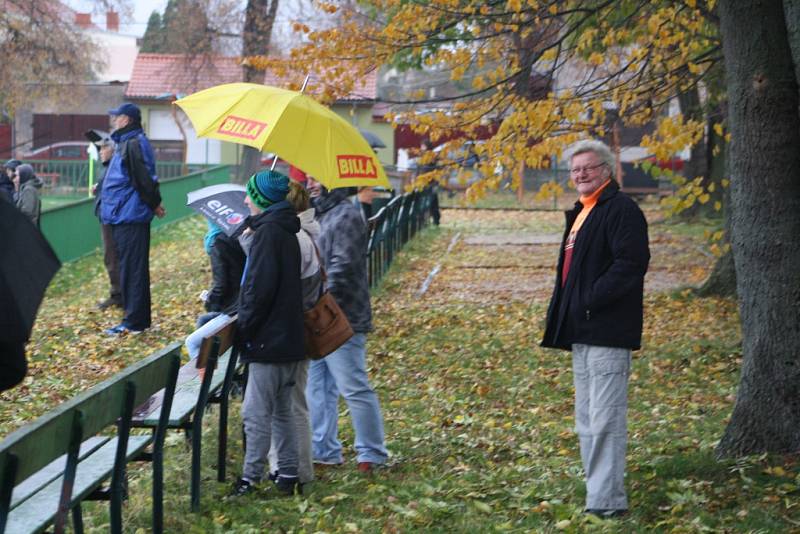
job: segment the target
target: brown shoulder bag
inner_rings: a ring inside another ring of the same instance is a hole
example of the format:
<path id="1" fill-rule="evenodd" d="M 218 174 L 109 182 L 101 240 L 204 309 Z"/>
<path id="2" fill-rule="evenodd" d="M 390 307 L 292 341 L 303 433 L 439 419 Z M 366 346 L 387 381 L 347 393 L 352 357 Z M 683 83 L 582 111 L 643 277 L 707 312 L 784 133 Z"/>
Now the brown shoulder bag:
<path id="1" fill-rule="evenodd" d="M 314 243 L 322 277 L 321 284 L 320 296 L 315 305 L 304 313 L 305 341 L 306 354 L 310 359 L 318 360 L 323 358 L 343 345 L 354 333 L 348 319 L 326 287 L 327 277 L 319 251 Z"/>

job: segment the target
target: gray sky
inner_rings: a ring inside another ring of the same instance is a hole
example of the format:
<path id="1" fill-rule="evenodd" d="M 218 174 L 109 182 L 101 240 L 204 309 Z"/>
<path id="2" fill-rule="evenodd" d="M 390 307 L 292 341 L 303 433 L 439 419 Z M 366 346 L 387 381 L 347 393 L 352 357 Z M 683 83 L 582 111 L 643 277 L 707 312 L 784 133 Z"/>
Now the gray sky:
<path id="1" fill-rule="evenodd" d="M 157 9 L 162 15 L 168 0 L 116 0 L 120 3 L 124 2 L 133 9 L 132 20 L 122 20 L 120 26 L 120 32 L 126 34 L 140 36 L 144 34 L 148 20 L 152 12 Z M 281 0 L 274 31 L 282 39 L 292 39 L 292 33 L 289 29 L 290 21 L 296 18 L 303 18 L 311 12 L 310 8 L 311 0 Z M 97 9 L 98 2 L 90 0 L 61 0 L 68 6 L 82 12 L 91 12 Z M 103 29 L 105 25 L 105 16 L 100 12 L 93 12 L 93 22 Z M 246 3 L 242 0 L 242 6 Z"/>
<path id="2" fill-rule="evenodd" d="M 167 3 L 167 0 L 138 0 L 128 2 L 128 5 L 133 6 L 133 20 L 122 20 L 120 26 L 120 32 L 125 34 L 142 36 L 146 28 L 147 22 L 152 11 L 157 10 L 162 13 Z M 97 3 L 90 0 L 62 0 L 65 4 L 78 11 L 83 12 L 91 12 L 96 9 Z M 95 12 L 93 15 L 93 22 L 102 28 L 105 26 L 105 18 L 103 14 Z"/>

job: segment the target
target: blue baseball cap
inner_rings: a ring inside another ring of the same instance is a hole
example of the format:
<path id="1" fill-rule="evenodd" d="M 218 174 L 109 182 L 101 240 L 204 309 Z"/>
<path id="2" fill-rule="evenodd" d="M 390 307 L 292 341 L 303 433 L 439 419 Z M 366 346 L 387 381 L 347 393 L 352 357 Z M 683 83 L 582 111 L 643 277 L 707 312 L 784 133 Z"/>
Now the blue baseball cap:
<path id="1" fill-rule="evenodd" d="M 117 108 L 108 110 L 108 114 L 113 116 L 124 115 L 130 117 L 133 121 L 137 122 L 141 122 L 141 113 L 139 107 L 134 104 L 130 103 L 124 103 Z"/>

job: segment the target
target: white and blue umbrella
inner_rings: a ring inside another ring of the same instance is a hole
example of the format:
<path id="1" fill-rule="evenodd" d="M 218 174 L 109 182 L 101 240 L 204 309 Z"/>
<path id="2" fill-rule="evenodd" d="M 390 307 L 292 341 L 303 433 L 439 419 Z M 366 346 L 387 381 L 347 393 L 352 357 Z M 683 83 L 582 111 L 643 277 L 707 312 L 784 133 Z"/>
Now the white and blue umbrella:
<path id="1" fill-rule="evenodd" d="M 218 184 L 187 193 L 187 205 L 221 228 L 224 233 L 230 237 L 236 234 L 249 214 L 249 210 L 245 204 L 246 190 L 244 186 L 236 184 Z"/>

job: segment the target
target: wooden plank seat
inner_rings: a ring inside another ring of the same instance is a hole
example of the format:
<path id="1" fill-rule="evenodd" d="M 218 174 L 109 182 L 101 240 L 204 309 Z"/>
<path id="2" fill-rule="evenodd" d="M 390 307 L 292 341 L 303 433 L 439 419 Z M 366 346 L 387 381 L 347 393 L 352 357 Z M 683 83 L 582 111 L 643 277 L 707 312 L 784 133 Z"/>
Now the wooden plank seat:
<path id="1" fill-rule="evenodd" d="M 0 532 L 18 533 L 41 532 L 52 523 L 57 533 L 64 532 L 68 516 L 71 511 L 74 530 L 79 533 L 83 532 L 81 502 L 85 500 L 109 500 L 111 532 L 122 533 L 122 502 L 125 496 L 125 469 L 129 460 L 153 460 L 153 530 L 161 533 L 163 523 L 162 452 L 167 420 L 180 364 L 180 344 L 173 345 L 133 365 L 9 435 L 0 445 Z M 165 392 L 162 412 L 154 433 L 146 435 L 130 435 L 132 408 L 163 388 Z M 108 429 L 115 427 L 117 435 L 105 435 Z"/>
<path id="2" fill-rule="evenodd" d="M 192 511 L 199 510 L 200 494 L 200 473 L 202 442 L 202 425 L 204 413 L 209 403 L 220 404 L 217 463 L 218 481 L 225 481 L 227 449 L 227 424 L 230 391 L 238 368 L 238 353 L 233 346 L 236 317 L 232 318 L 202 340 L 198 358 L 187 363 L 180 368 L 174 397 L 167 424 L 168 428 L 184 430 L 191 441 L 192 452 L 190 489 Z M 163 393 L 159 392 L 151 397 L 147 402 L 134 411 L 132 426 L 151 428 L 157 424 L 159 410 L 163 401 Z M 225 372 L 214 372 L 218 368 Z"/>

